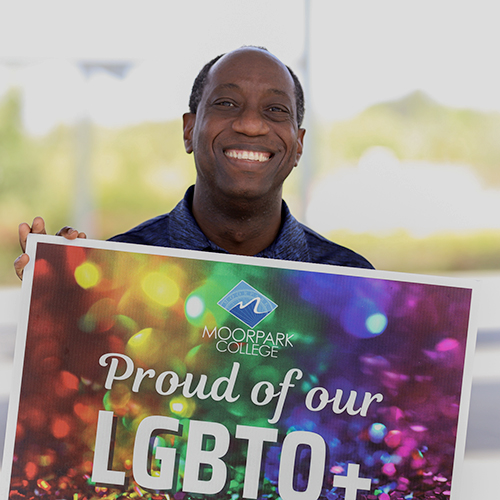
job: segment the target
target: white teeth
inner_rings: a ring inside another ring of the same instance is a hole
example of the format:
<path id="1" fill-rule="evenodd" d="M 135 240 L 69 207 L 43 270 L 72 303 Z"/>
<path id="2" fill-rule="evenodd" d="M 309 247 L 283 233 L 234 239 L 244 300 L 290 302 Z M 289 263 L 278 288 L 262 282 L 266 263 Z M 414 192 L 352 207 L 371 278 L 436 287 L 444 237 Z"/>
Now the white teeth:
<path id="1" fill-rule="evenodd" d="M 233 158 L 254 161 L 265 162 L 269 160 L 270 156 L 268 153 L 259 152 L 255 151 L 237 150 L 228 150 L 224 152 L 227 157 Z"/>

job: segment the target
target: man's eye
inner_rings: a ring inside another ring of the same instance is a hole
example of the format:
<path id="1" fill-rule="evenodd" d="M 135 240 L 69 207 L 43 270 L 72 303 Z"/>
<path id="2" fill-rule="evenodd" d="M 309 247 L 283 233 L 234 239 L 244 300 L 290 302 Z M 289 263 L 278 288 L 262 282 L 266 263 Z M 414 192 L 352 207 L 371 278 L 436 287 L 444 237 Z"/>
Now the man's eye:
<path id="1" fill-rule="evenodd" d="M 235 104 L 229 101 L 219 101 L 215 103 L 215 104 L 219 106 L 229 107 L 233 107 L 234 105 Z"/>

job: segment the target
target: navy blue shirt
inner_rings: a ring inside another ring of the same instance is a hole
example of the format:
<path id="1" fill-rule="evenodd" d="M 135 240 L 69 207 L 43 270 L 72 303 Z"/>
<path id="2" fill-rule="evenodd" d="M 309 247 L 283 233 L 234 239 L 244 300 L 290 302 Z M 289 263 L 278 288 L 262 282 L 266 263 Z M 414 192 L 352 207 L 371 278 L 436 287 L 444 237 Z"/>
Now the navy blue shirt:
<path id="1" fill-rule="evenodd" d="M 299 222 L 291 214 L 285 202 L 283 202 L 282 217 L 282 225 L 277 237 L 271 245 L 254 256 L 259 257 L 295 261 L 317 263 L 373 269 L 372 265 L 364 258 L 358 254 L 342 246 L 333 243 Z M 191 209 L 194 190 L 194 186 L 190 186 L 184 197 L 171 212 L 149 220 L 124 233 L 112 237 L 109 241 L 114 241 L 193 250 L 223 253 L 229 253 L 209 240 L 200 229 L 192 213 Z"/>

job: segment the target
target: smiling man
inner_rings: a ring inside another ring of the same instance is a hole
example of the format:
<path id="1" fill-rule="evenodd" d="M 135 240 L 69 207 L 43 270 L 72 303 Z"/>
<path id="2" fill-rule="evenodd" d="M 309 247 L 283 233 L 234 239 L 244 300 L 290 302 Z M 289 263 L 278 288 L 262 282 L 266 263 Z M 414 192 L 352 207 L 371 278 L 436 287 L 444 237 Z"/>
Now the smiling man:
<path id="1" fill-rule="evenodd" d="M 147 221 L 125 233 L 112 237 L 113 241 L 264 257 L 278 259 L 330 264 L 353 267 L 372 268 L 371 264 L 361 256 L 324 238 L 300 223 L 292 216 L 282 198 L 283 183 L 299 161 L 302 153 L 305 130 L 301 127 L 304 110 L 303 92 L 299 81 L 292 71 L 264 48 L 244 47 L 214 59 L 205 65 L 194 82 L 189 104 L 190 112 L 183 116 L 185 150 L 194 156 L 197 175 L 195 185 L 189 188 L 184 198 L 171 212 Z M 19 230 L 20 243 L 24 252 L 28 232 L 45 233 L 44 219 L 36 218 L 31 226 L 21 223 Z M 86 236 L 67 226 L 57 233 L 70 239 Z M 15 262 L 16 271 L 20 278 L 28 258 L 24 253 Z"/>

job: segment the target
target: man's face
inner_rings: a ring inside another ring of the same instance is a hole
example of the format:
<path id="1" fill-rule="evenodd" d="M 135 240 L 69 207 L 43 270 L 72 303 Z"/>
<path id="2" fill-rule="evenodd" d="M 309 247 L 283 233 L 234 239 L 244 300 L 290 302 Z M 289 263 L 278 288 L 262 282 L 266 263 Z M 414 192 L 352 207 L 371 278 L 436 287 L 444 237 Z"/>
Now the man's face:
<path id="1" fill-rule="evenodd" d="M 305 130 L 298 128 L 294 83 L 286 67 L 273 56 L 261 50 L 248 48 L 237 50 L 221 58 L 210 70 L 197 113 L 184 115 L 184 138 L 187 153 L 194 152 L 197 173 L 196 190 L 201 190 L 203 196 L 215 196 L 248 201 L 268 196 L 281 195 L 282 184 L 300 158 Z"/>

